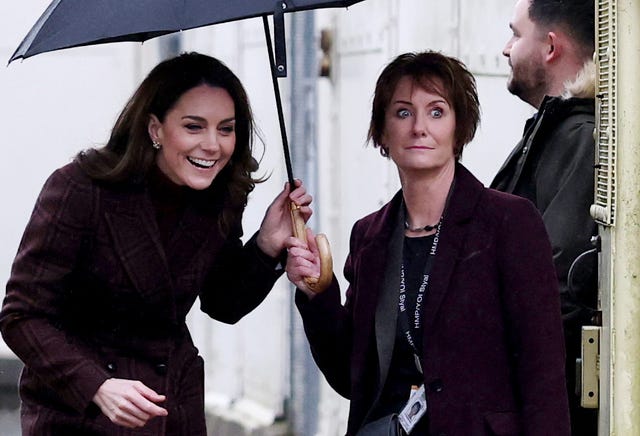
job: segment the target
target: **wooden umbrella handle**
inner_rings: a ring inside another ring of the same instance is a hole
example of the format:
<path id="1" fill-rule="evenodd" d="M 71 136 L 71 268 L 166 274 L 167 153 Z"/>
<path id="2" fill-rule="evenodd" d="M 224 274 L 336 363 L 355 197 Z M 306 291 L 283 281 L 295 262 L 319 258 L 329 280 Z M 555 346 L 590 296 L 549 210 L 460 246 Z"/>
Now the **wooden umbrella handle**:
<path id="1" fill-rule="evenodd" d="M 318 247 L 320 259 L 320 266 L 321 268 L 319 277 L 305 277 L 304 280 L 314 293 L 322 293 L 331 284 L 333 277 L 333 263 L 329 243 L 325 234 L 317 234 L 315 240 Z M 294 236 L 302 240 L 307 243 L 306 232 L 306 226 L 303 218 L 300 213 L 300 207 L 291 202 L 291 213 L 293 232 Z"/>

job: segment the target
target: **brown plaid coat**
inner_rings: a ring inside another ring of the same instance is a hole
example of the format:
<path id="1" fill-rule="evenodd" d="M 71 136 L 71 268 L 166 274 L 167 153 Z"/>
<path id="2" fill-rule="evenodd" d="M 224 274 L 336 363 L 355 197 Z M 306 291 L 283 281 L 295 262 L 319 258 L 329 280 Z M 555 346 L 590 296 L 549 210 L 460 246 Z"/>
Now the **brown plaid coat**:
<path id="1" fill-rule="evenodd" d="M 161 242 L 153 208 L 145 186 L 121 188 L 107 187 L 90 180 L 74 162 L 54 172 L 45 185 L 38 199 L 15 258 L 0 318 L 0 328 L 5 341 L 25 364 L 20 383 L 23 435 L 205 435 L 203 362 L 193 344 L 184 320 L 196 297 L 200 297 L 202 310 L 218 321 L 233 323 L 256 307 L 266 296 L 280 274 L 252 240 L 243 246 L 240 240 L 242 230 L 239 222 L 232 231 L 232 237 L 224 238 L 217 229 L 216 218 L 219 207 L 190 203 L 165 251 Z M 99 386 L 110 377 L 139 380 L 167 397 L 168 418 L 154 418 L 143 429 L 132 431 L 112 425 L 91 400 Z"/>

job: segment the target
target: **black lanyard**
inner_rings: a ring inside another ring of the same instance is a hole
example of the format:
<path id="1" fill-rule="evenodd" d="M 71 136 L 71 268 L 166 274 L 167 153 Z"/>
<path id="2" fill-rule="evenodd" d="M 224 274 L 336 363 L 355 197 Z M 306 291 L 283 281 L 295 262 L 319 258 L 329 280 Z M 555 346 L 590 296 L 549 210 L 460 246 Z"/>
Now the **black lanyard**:
<path id="1" fill-rule="evenodd" d="M 402 262 L 400 276 L 399 311 L 399 319 L 403 334 L 414 351 L 416 358 L 416 363 L 420 372 L 422 372 L 417 358 L 418 352 L 417 348 L 415 344 L 415 340 L 419 339 L 418 334 L 422 324 L 422 306 L 429 282 L 429 277 L 438 246 L 442 220 L 440 220 L 435 233 L 433 242 L 425 263 L 424 269 L 423 278 L 417 293 L 415 309 L 413 315 L 412 325 L 409 324 L 409 315 L 405 304 L 406 298 L 406 287 L 405 278 L 404 261 Z"/>

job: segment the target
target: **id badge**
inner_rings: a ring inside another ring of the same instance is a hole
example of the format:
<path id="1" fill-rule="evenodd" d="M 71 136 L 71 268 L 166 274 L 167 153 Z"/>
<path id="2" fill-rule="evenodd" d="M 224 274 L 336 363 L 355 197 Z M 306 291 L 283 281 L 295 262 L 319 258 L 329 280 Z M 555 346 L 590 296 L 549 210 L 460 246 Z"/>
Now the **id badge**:
<path id="1" fill-rule="evenodd" d="M 426 398 L 424 384 L 416 390 L 412 392 L 408 401 L 398 416 L 400 423 L 407 434 L 409 434 L 415 426 L 416 424 L 426 412 L 427 408 Z"/>

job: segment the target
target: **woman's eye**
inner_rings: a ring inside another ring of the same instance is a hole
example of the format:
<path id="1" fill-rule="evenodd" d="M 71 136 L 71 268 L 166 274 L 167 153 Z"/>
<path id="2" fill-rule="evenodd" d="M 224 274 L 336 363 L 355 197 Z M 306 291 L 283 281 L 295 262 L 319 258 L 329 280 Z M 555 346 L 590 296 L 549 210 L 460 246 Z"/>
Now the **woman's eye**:
<path id="1" fill-rule="evenodd" d="M 235 126 L 231 125 L 226 125 L 228 126 L 223 126 L 218 129 L 224 134 L 232 134 L 235 130 Z"/>
<path id="2" fill-rule="evenodd" d="M 202 127 L 198 124 L 190 123 L 185 126 L 186 129 L 192 131 L 197 131 L 201 129 Z"/>
<path id="3" fill-rule="evenodd" d="M 438 118 L 442 117 L 443 113 L 442 109 L 438 108 L 434 108 L 432 109 L 431 110 L 431 116 L 434 118 Z"/>
<path id="4" fill-rule="evenodd" d="M 397 111 L 397 116 L 402 119 L 407 118 L 410 116 L 411 116 L 411 112 L 407 109 L 401 109 Z"/>

